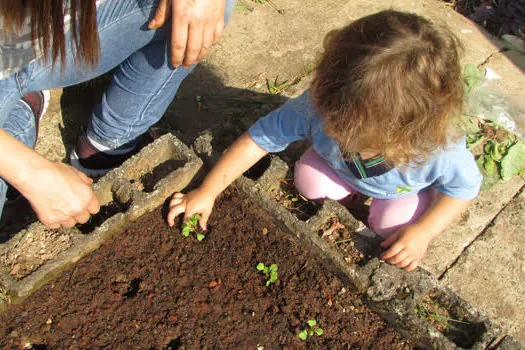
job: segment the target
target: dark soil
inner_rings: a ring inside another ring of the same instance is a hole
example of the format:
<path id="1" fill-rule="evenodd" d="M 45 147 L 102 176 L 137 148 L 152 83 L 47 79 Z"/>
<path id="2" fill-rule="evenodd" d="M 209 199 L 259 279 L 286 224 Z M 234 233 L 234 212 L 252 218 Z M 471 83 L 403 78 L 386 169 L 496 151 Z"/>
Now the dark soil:
<path id="1" fill-rule="evenodd" d="M 160 209 L 130 225 L 124 232 L 111 238 L 97 250 L 79 261 L 74 267 L 43 287 L 24 302 L 0 317 L 0 348 L 18 348 L 30 343 L 35 348 L 45 349 L 56 348 L 203 348 L 207 347 L 254 348 L 263 345 L 265 349 L 288 347 L 382 349 L 407 349 L 411 346 L 376 315 L 368 310 L 360 296 L 347 291 L 340 280 L 323 269 L 312 255 L 303 250 L 260 211 L 253 206 L 235 190 L 228 190 L 218 202 L 209 223 L 210 232 L 201 243 L 193 237 L 183 238 L 179 227 L 169 228 Z M 266 277 L 256 270 L 258 262 L 278 264 L 278 280 L 266 288 Z M 313 318 L 324 333 L 320 336 L 315 335 L 303 342 L 297 335 Z"/>

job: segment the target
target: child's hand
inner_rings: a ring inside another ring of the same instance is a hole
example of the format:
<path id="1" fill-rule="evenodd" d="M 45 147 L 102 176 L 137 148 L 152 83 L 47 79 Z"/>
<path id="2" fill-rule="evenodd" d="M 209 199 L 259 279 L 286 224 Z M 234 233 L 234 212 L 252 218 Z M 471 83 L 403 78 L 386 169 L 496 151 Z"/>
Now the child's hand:
<path id="1" fill-rule="evenodd" d="M 398 267 L 411 271 L 417 267 L 422 259 L 426 251 L 431 240 L 431 236 L 427 234 L 416 225 L 409 225 L 393 233 L 384 240 L 381 244 L 382 247 L 391 247 L 381 255 L 381 259 Z"/>
<path id="2" fill-rule="evenodd" d="M 170 202 L 170 207 L 167 219 L 169 226 L 173 226 L 175 218 L 184 212 L 184 221 L 187 221 L 193 214 L 197 213 L 201 215 L 199 222 L 202 229 L 207 230 L 206 225 L 214 205 L 215 197 L 211 196 L 199 188 L 192 191 L 187 194 L 179 193 L 174 194 Z"/>

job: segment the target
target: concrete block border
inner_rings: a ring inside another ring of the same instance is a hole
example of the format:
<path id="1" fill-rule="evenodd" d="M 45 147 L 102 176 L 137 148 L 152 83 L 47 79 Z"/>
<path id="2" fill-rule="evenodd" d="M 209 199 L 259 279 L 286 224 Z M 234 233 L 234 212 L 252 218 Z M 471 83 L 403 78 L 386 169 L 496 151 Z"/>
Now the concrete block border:
<path id="1" fill-rule="evenodd" d="M 291 237 L 318 256 L 323 265 L 341 277 L 348 287 L 363 294 L 370 308 L 381 316 L 417 347 L 436 349 L 523 349 L 522 345 L 509 335 L 504 335 L 498 326 L 435 278 L 432 274 L 422 269 L 409 273 L 382 262 L 372 254 L 357 263 L 348 263 L 340 250 L 318 235 L 319 227 L 335 216 L 352 232 L 366 231 L 362 223 L 357 220 L 339 203 L 326 200 L 314 216 L 305 221 L 299 219 L 270 196 L 267 191 L 270 187 L 278 185 L 288 172 L 287 164 L 275 155 L 263 160 L 255 180 L 242 176 L 233 185 L 248 196 L 251 201 L 270 215 Z M 125 163 L 102 178 L 94 187 L 102 207 L 110 215 L 102 218 L 101 224 L 91 228 L 62 230 L 61 234 L 66 235 L 71 241 L 66 249 L 21 279 L 14 279 L 6 268 L 0 268 L 0 282 L 14 298 L 25 297 L 72 265 L 83 256 L 97 248 L 106 239 L 123 228 L 130 222 L 162 205 L 171 193 L 182 190 L 192 182 L 203 165 L 203 161 L 189 148 L 170 133 L 159 138 Z M 456 318 L 467 324 L 466 331 L 440 331 L 416 312 L 417 305 L 425 298 L 431 300 Z M 26 236 L 45 229 L 40 223 L 35 223 L 0 246 L 0 253 L 5 254 L 16 246 Z M 377 250 L 378 240 L 370 235 L 356 235 L 357 245 L 365 251 Z"/>
<path id="2" fill-rule="evenodd" d="M 269 187 L 279 183 L 286 175 L 287 165 L 277 157 L 272 156 L 269 166 L 258 179 L 253 180 L 244 176 L 238 179 L 234 185 L 247 195 L 253 203 L 260 207 L 276 220 L 307 248 L 318 255 L 325 267 L 336 273 L 352 288 L 364 294 L 370 308 L 380 315 L 403 335 L 418 347 L 436 349 L 523 349 L 523 346 L 509 335 L 503 335 L 499 326 L 495 324 L 482 312 L 474 308 L 467 302 L 440 282 L 429 272 L 421 268 L 410 273 L 383 262 L 376 258 L 366 259 L 358 264 L 348 263 L 341 252 L 317 234 L 319 227 L 335 216 L 352 231 L 363 231 L 363 225 L 358 221 L 341 205 L 334 201 L 325 201 L 319 211 L 312 217 L 306 221 L 299 220 L 296 216 L 278 203 L 266 192 Z M 443 332 L 434 327 L 428 320 L 420 316 L 416 309 L 423 299 L 430 300 L 466 325 L 466 330 L 451 330 Z M 364 250 L 372 251 L 377 248 L 378 240 L 368 235 L 357 237 Z"/>
<path id="3" fill-rule="evenodd" d="M 116 169 L 112 170 L 98 181 L 93 188 L 101 204 L 101 211 L 93 219 L 94 223 L 89 223 L 69 229 L 53 230 L 46 229 L 43 225 L 37 222 L 13 236 L 10 240 L 0 246 L 0 256 L 7 256 L 25 240 L 43 232 L 50 241 L 62 236 L 67 243 L 65 249 L 46 261 L 39 261 L 27 275 L 20 278 L 15 278 L 9 266 L 2 265 L 0 269 L 0 283 L 7 291 L 13 300 L 27 296 L 90 252 L 98 248 L 103 241 L 142 215 L 153 210 L 163 203 L 173 192 L 182 190 L 190 183 L 202 166 L 203 162 L 192 150 L 171 134 L 166 134 L 147 146 Z"/>

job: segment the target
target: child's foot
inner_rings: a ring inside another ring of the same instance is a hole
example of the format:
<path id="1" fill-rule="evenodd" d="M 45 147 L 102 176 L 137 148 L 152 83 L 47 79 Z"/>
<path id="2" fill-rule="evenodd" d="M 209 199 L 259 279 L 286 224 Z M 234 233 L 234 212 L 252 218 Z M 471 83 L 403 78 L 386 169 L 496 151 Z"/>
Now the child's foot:
<path id="1" fill-rule="evenodd" d="M 79 138 L 76 146 L 70 156 L 70 161 L 71 165 L 85 174 L 90 177 L 101 177 L 111 170 L 121 165 L 126 160 L 140 150 L 140 142 L 132 146 L 123 146 L 115 150 L 107 151 L 100 151 L 87 136 L 86 134 L 82 134 Z"/>

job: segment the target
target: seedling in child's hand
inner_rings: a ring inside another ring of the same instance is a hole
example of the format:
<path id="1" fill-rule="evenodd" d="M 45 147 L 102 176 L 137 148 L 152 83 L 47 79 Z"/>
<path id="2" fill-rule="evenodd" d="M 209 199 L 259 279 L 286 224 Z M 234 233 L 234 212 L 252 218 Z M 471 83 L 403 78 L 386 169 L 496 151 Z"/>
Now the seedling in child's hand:
<path id="1" fill-rule="evenodd" d="M 323 330 L 321 328 L 317 328 L 316 326 L 317 324 L 316 320 L 308 320 L 307 322 L 309 327 L 302 330 L 298 335 L 298 336 L 301 340 L 305 340 L 310 337 L 316 334 L 319 336 L 323 334 Z"/>
<path id="2" fill-rule="evenodd" d="M 201 216 L 200 214 L 194 214 L 188 219 L 189 220 L 184 222 L 182 227 L 182 231 L 181 231 L 183 236 L 187 237 L 193 232 L 195 232 L 198 241 L 202 241 L 205 237 L 205 235 L 201 232 L 200 231 L 198 225 L 198 221 L 200 220 Z"/>
<path id="3" fill-rule="evenodd" d="M 271 283 L 275 282 L 278 278 L 278 268 L 277 264 L 272 264 L 269 266 L 265 266 L 262 262 L 257 265 L 257 270 L 263 272 L 264 274 L 268 279 L 266 283 L 267 288 Z"/>

